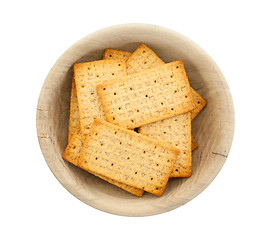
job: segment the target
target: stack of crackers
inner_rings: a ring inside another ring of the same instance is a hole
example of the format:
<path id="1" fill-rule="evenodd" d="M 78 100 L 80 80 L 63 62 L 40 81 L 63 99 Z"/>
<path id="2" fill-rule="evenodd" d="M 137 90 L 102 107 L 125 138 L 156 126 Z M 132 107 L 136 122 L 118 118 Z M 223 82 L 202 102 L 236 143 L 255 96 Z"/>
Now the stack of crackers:
<path id="1" fill-rule="evenodd" d="M 160 197 L 163 193 L 170 177 L 190 177 L 192 170 L 192 151 L 198 147 L 197 143 L 191 133 L 191 122 L 206 105 L 206 100 L 191 87 L 182 60 L 167 63 L 163 62 L 151 49 L 142 43 L 133 53 L 112 49 L 106 49 L 102 60 L 74 64 L 74 71 L 71 94 L 68 144 L 63 155 L 64 159 L 100 178 L 137 196 L 142 196 L 145 190 Z"/>

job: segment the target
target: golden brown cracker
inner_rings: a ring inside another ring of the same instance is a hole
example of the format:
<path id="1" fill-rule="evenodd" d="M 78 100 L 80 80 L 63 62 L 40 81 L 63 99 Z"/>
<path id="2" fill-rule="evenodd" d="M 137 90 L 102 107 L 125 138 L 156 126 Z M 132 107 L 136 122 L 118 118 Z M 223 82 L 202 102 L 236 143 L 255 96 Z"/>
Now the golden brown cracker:
<path id="1" fill-rule="evenodd" d="M 125 183 L 129 185 L 149 192 L 159 196 L 163 193 L 179 153 L 179 149 L 154 140 L 130 130 L 125 129 L 101 120 L 95 119 L 90 131 L 89 135 L 84 144 L 78 165 L 88 171 L 95 172 L 114 180 Z"/>
<path id="2" fill-rule="evenodd" d="M 187 76 L 182 61 L 176 61 L 171 63 L 165 64 L 160 67 L 155 68 L 110 81 L 107 81 L 97 86 L 98 93 L 100 97 L 102 105 L 107 121 L 126 128 L 131 129 L 145 125 L 150 123 L 168 118 L 188 112 L 192 110 L 196 107 Z"/>
<path id="3" fill-rule="evenodd" d="M 78 162 L 82 149 L 83 143 L 79 125 L 78 125 L 75 132 L 70 141 L 64 152 L 63 157 L 64 159 L 77 166 L 78 166 Z M 128 185 L 124 183 L 119 182 L 104 176 L 100 174 L 94 173 L 96 172 L 91 172 L 91 173 L 100 178 L 129 192 L 137 196 L 142 196 L 144 192 L 144 190 L 133 187 Z"/>

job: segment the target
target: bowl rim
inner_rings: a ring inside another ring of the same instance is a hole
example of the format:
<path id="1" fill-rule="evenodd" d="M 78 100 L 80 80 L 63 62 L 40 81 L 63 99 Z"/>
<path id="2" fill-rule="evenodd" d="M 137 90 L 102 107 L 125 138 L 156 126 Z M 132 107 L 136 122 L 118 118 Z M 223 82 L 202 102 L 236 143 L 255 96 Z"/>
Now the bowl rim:
<path id="1" fill-rule="evenodd" d="M 143 213 L 145 214 L 137 213 L 132 214 L 130 211 L 123 211 L 119 209 L 110 209 L 107 205 L 107 201 L 98 200 L 98 202 L 92 201 L 91 205 L 83 198 L 81 193 L 78 189 L 69 187 L 73 185 L 72 179 L 65 178 L 61 171 L 61 167 L 57 160 L 59 156 L 54 147 L 54 144 L 50 138 L 50 130 L 46 124 L 48 120 L 48 110 L 50 95 L 48 95 L 47 83 L 50 82 L 50 78 L 52 73 L 61 62 L 63 57 L 65 57 L 67 53 L 73 49 L 78 47 L 90 38 L 109 31 L 120 31 L 127 27 L 135 29 L 139 28 L 143 28 L 151 30 L 155 29 L 175 36 L 186 40 L 206 56 L 216 69 L 217 72 L 221 74 L 221 81 L 223 81 L 228 92 L 228 99 L 230 107 L 231 135 L 230 143 L 227 150 L 227 157 L 230 151 L 234 135 L 234 124 L 235 126 L 234 107 L 230 90 L 225 78 L 214 60 L 198 45 L 190 39 L 183 35 L 173 30 L 161 26 L 143 23 L 128 23 L 124 24 L 119 24 L 103 28 L 87 35 L 75 43 L 62 54 L 55 63 L 49 72 L 45 80 L 41 89 L 37 106 L 36 117 L 36 127 L 39 144 L 46 162 L 51 171 L 64 188 L 77 198 L 88 205 L 102 211 L 113 214 L 124 216 L 147 216 L 159 214 L 169 211 L 181 206 L 195 198 L 198 195 L 207 188 L 221 170 L 227 158 L 228 157 L 222 158 L 222 165 L 215 174 L 206 181 L 204 186 L 199 190 L 185 202 L 180 204 L 177 204 L 166 209 L 157 209 L 154 211 Z M 45 93 L 48 97 L 44 98 Z M 95 198 L 94 193 L 91 197 Z M 47 101 L 43 100 L 47 99 Z"/>

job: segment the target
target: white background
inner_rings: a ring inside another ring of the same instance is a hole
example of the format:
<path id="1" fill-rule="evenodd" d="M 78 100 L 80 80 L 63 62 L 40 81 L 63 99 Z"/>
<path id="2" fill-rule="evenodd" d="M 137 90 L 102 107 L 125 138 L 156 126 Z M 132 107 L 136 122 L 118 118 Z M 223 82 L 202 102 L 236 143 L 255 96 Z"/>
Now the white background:
<path id="1" fill-rule="evenodd" d="M 271 55 L 271 18 L 269 1 L 157 1 L 130 1 L 126 0 L 102 1 L 29 1 L 1 1 L 0 6 L 1 42 L 0 46 L 1 76 L 0 94 L 1 114 L 1 156 L 0 239 L 84 239 L 89 238 L 112 239 L 271 239 L 270 227 L 271 219 L 271 190 L 270 119 Z M 155 24 L 170 28 L 185 35 L 200 45 L 215 60 L 227 79 L 234 101 L 236 120 L 234 141 L 228 158 L 222 170 L 210 186 L 196 198 L 178 209 L 156 216 L 140 218 L 130 218 L 111 215 L 94 209 L 82 203 L 65 190 L 49 170 L 40 150 L 36 134 L 36 125 L 35 118 L 38 96 L 44 80 L 51 67 L 62 53 L 75 42 L 88 34 L 101 28 L 116 24 L 133 22 Z"/>

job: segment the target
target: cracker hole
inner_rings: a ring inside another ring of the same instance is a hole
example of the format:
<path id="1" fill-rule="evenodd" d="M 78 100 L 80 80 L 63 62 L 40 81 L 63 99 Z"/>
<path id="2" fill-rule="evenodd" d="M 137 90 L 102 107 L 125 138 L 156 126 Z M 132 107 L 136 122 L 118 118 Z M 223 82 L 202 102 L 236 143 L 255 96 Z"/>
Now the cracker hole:
<path id="1" fill-rule="evenodd" d="M 130 86 L 130 90 L 133 90 L 132 86 L 131 88 Z"/>
<path id="2" fill-rule="evenodd" d="M 144 62 L 144 64 L 147 64 L 147 62 Z"/>
<path id="3" fill-rule="evenodd" d="M 114 75 L 114 73 L 111 74 Z"/>
<path id="4" fill-rule="evenodd" d="M 115 164 L 111 163 L 111 167 L 112 166 Z"/>
<path id="5" fill-rule="evenodd" d="M 86 69 L 90 70 L 90 67 L 89 67 Z"/>
<path id="6" fill-rule="evenodd" d="M 173 75 L 172 75 L 169 77 L 173 78 Z"/>
<path id="7" fill-rule="evenodd" d="M 114 117 L 111 119 L 115 120 L 115 117 Z"/>
<path id="8" fill-rule="evenodd" d="M 103 90 L 106 90 L 106 88 L 103 88 Z"/>
<path id="9" fill-rule="evenodd" d="M 156 165 L 157 166 L 159 166 L 158 162 Z"/>
<path id="10" fill-rule="evenodd" d="M 163 102 L 161 102 L 161 105 L 163 105 Z"/>
<path id="11" fill-rule="evenodd" d="M 98 134 L 96 131 L 95 135 L 97 136 Z"/>
<path id="12" fill-rule="evenodd" d="M 93 93 L 92 91 L 91 95 L 95 94 Z"/>
<path id="13" fill-rule="evenodd" d="M 185 99 L 186 98 L 189 96 L 185 95 Z"/>
<path id="14" fill-rule="evenodd" d="M 96 75 L 96 77 L 99 77 L 99 75 Z"/>
<path id="15" fill-rule="evenodd" d="M 155 189 L 158 190 L 158 188 Z"/>
<path id="16" fill-rule="evenodd" d="M 109 56 L 110 57 L 112 57 L 111 53 Z"/>
<path id="17" fill-rule="evenodd" d="M 177 121 L 177 119 L 174 120 Z"/>
<path id="18" fill-rule="evenodd" d="M 179 66 L 176 66 L 176 68 L 179 68 Z"/>
<path id="19" fill-rule="evenodd" d="M 121 64 L 118 64 L 118 66 L 121 66 Z"/>
<path id="20" fill-rule="evenodd" d="M 158 81 L 154 80 L 154 84 L 155 83 Z"/>
<path id="21" fill-rule="evenodd" d="M 134 122 L 133 118 L 132 120 L 131 118 L 131 122 Z"/>
<path id="22" fill-rule="evenodd" d="M 174 109 L 175 108 L 171 108 L 172 112 Z"/>
<path id="23" fill-rule="evenodd" d="M 77 146 L 73 146 L 73 149 L 77 148 L 75 147 Z"/>
<path id="24" fill-rule="evenodd" d="M 177 93 L 177 90 L 175 90 L 174 93 Z"/>
<path id="25" fill-rule="evenodd" d="M 117 109 L 121 110 L 121 107 L 120 107 Z"/>
<path id="26" fill-rule="evenodd" d="M 153 178 L 150 179 L 153 180 Z"/>
<path id="27" fill-rule="evenodd" d="M 185 155 L 186 153 L 184 150 L 183 154 Z"/>
<path id="28" fill-rule="evenodd" d="M 116 92 L 113 94 L 116 95 Z"/>
<path id="29" fill-rule="evenodd" d="M 127 157 L 128 161 L 130 158 L 131 157 Z"/>
<path id="30" fill-rule="evenodd" d="M 137 174 L 137 172 L 134 173 Z"/>
<path id="31" fill-rule="evenodd" d="M 119 142 L 120 146 L 122 143 L 123 142 Z"/>
<path id="32" fill-rule="evenodd" d="M 200 101 L 198 101 L 198 104 L 200 104 Z"/>
<path id="33" fill-rule="evenodd" d="M 178 169 L 175 169 L 176 172 L 178 172 Z"/>
<path id="34" fill-rule="evenodd" d="M 175 144 L 175 146 L 178 146 L 178 144 Z"/>
<path id="35" fill-rule="evenodd" d="M 156 149 L 157 147 L 158 146 L 153 147 Z"/>
<path id="36" fill-rule="evenodd" d="M 84 88 L 84 85 L 83 85 L 80 87 Z"/>
<path id="37" fill-rule="evenodd" d="M 166 134 L 166 132 L 162 132 L 165 134 Z"/>
<path id="38" fill-rule="evenodd" d="M 145 97 L 148 97 L 148 95 L 145 95 Z"/>
<path id="39" fill-rule="evenodd" d="M 145 53 L 145 50 L 143 50 L 143 53 Z"/>
<path id="40" fill-rule="evenodd" d="M 167 161 L 168 162 L 170 162 L 169 158 Z"/>
<path id="41" fill-rule="evenodd" d="M 143 153 L 144 154 L 147 152 L 144 150 Z"/>
<path id="42" fill-rule="evenodd" d="M 103 143 L 102 143 L 99 145 L 103 146 Z"/>
<path id="43" fill-rule="evenodd" d="M 94 159 L 98 160 L 98 157 L 97 157 Z"/>
<path id="44" fill-rule="evenodd" d="M 139 112 L 138 108 L 137 111 L 138 112 Z"/>
<path id="45" fill-rule="evenodd" d="M 117 131 L 115 131 L 114 134 L 117 134 Z"/>

